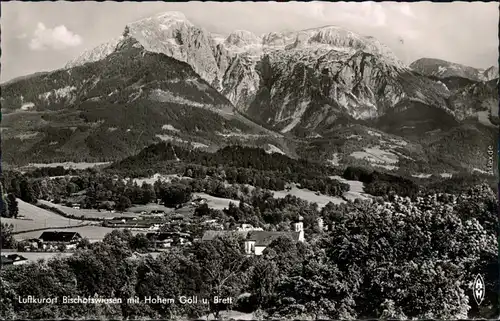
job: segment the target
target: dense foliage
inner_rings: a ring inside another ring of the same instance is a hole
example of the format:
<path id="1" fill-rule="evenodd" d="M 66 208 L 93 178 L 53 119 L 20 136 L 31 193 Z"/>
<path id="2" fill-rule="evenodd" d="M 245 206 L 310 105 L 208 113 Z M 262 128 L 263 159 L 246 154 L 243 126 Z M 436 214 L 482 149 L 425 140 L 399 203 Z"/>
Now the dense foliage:
<path id="1" fill-rule="evenodd" d="M 147 176 L 158 170 L 164 171 L 169 168 L 173 172 L 180 172 L 187 176 L 195 178 L 204 178 L 208 175 L 217 177 L 230 183 L 247 184 L 263 188 L 277 190 L 284 190 L 287 183 L 298 183 L 301 187 L 320 192 L 328 195 L 337 196 L 348 190 L 348 186 L 328 177 L 337 173 L 335 169 L 303 160 L 296 160 L 277 153 L 269 154 L 258 148 L 235 146 L 229 146 L 212 153 L 187 149 L 167 143 L 160 143 L 148 147 L 135 156 L 126 159 L 111 166 L 111 172 L 126 173 L 132 177 Z"/>
<path id="2" fill-rule="evenodd" d="M 8 249 L 15 248 L 16 242 L 12 234 L 14 229 L 12 224 L 1 223 L 0 238 L 0 248 L 3 249 Z"/>
<path id="3" fill-rule="evenodd" d="M 48 262 L 9 267 L 1 271 L 2 318 L 16 319 L 29 318 L 162 318 L 173 319 L 186 316 L 199 317 L 231 308 L 270 318 L 300 319 L 315 318 L 327 319 L 380 318 L 423 318 L 454 319 L 480 316 L 490 318 L 498 314 L 496 308 L 498 284 L 496 196 L 488 186 L 480 185 L 460 194 L 431 194 L 413 199 L 395 195 L 386 200 L 378 197 L 373 203 L 359 202 L 337 205 L 329 204 L 320 212 L 301 200 L 291 197 L 274 201 L 264 192 L 249 199 L 250 206 L 230 207 L 223 215 L 242 222 L 249 216 L 268 213 L 272 216 L 308 214 L 304 218 L 307 243 L 297 243 L 286 237 L 276 240 L 259 257 L 247 257 L 242 249 L 243 244 L 236 234 L 218 238 L 212 242 L 196 242 L 191 246 L 170 250 L 156 258 L 139 256 L 132 253 L 148 246 L 141 236 L 134 237 L 128 232 L 113 231 L 100 243 L 92 244 L 68 258 L 54 258 Z M 21 304 L 16 298 L 28 296 L 43 297 L 81 296 L 122 298 L 121 304 L 71 305 Z M 480 310 L 473 304 L 471 284 L 477 272 L 485 277 L 487 294 Z M 174 304 L 144 304 L 144 296 L 174 298 Z M 214 296 L 234 298 L 232 304 L 203 303 L 202 298 L 212 300 Z M 314 226 L 316 217 L 323 217 L 330 230 L 322 233 Z M 181 304 L 177 298 L 184 295 L 201 298 L 197 304 Z M 138 303 L 127 302 L 127 298 L 137 296 L 142 300 Z M 199 211 L 199 215 L 215 215 L 217 211 Z"/>

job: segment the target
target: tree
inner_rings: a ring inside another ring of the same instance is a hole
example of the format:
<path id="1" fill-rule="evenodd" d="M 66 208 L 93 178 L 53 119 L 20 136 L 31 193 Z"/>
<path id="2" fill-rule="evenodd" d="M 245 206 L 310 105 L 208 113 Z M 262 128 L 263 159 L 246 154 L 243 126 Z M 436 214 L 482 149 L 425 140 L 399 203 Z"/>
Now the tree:
<path id="1" fill-rule="evenodd" d="M 207 298 L 220 297 L 235 297 L 240 293 L 247 281 L 247 276 L 245 272 L 249 265 L 249 260 L 244 251 L 243 244 L 243 239 L 237 235 L 226 235 L 207 242 L 195 243 L 193 251 L 192 268 L 195 272 L 197 277 L 196 281 Z M 210 310 L 218 320 L 222 306 L 211 302 Z"/>
<path id="2" fill-rule="evenodd" d="M 143 251 L 147 251 L 150 246 L 150 244 L 149 240 L 144 233 L 139 233 L 132 238 L 130 242 L 130 246 L 133 251 L 138 251 L 136 250 Z"/>
<path id="3" fill-rule="evenodd" d="M 23 179 L 20 184 L 20 199 L 28 203 L 35 203 L 36 201 L 36 197 L 35 197 L 32 185 L 27 179 Z"/>
<path id="4" fill-rule="evenodd" d="M 187 202 L 191 199 L 192 195 L 192 191 L 190 186 L 187 186 L 183 184 L 177 183 L 168 186 L 163 189 L 161 197 L 165 205 L 172 207 Z"/>
<path id="5" fill-rule="evenodd" d="M 3 184 L 4 183 L 0 182 L 0 193 L 1 211 L 0 216 L 3 217 L 9 217 L 9 214 L 7 208 L 7 198 L 5 193 L 4 195 L 4 189 Z"/>
<path id="6" fill-rule="evenodd" d="M 7 196 L 7 200 L 8 216 L 11 217 L 17 218 L 18 216 L 19 209 L 18 208 L 18 202 L 14 194 L 13 193 L 9 193 Z"/>
<path id="7" fill-rule="evenodd" d="M 275 287 L 279 280 L 279 274 L 280 272 L 275 262 L 267 259 L 263 257 L 257 257 L 253 265 L 253 268 L 250 280 L 250 289 L 255 297 L 257 308 L 262 308 L 266 306 L 272 297 L 275 291 Z"/>
<path id="8" fill-rule="evenodd" d="M 121 196 L 118 201 L 115 207 L 116 210 L 122 212 L 126 210 L 132 206 L 132 204 L 129 198 L 125 196 Z"/>
<path id="9" fill-rule="evenodd" d="M 156 202 L 156 195 L 154 187 L 150 184 L 148 184 L 145 182 L 144 181 L 141 187 L 142 191 L 142 204 L 147 204 L 151 202 Z"/>
<path id="10" fill-rule="evenodd" d="M 290 269 L 281 275 L 276 283 L 274 292 L 271 297 L 271 301 L 267 307 L 268 312 L 276 318 L 298 318 L 302 319 L 310 317 L 314 319 L 350 319 L 358 317 L 353 309 L 355 304 L 350 295 L 355 294 L 358 289 L 354 282 L 333 262 L 327 257 L 325 251 L 317 247 L 309 251 L 300 261 L 298 269 Z"/>
<path id="11" fill-rule="evenodd" d="M 1 198 L 1 211 L 0 216 L 3 217 L 10 217 L 8 210 L 8 206 L 7 199 L 2 193 Z"/>
<path id="12" fill-rule="evenodd" d="M 91 244 L 88 238 L 83 238 L 78 242 L 77 247 L 79 249 L 89 249 L 91 246 Z"/>
<path id="13" fill-rule="evenodd" d="M 371 316 L 392 308 L 388 302 L 393 302 L 393 313 L 405 315 L 409 318 L 436 318 L 441 319 L 466 318 L 470 308 L 467 296 L 469 292 L 468 284 L 480 270 L 480 266 L 486 266 L 489 262 L 482 259 L 498 256 L 498 245 L 495 234 L 486 230 L 487 224 L 482 224 L 474 217 L 466 216 L 461 218 L 460 211 L 464 208 L 450 202 L 448 198 L 433 194 L 413 200 L 395 195 L 387 202 L 375 205 L 365 202 L 358 204 L 346 204 L 341 214 L 336 210 L 332 213 L 325 212 L 326 216 L 333 220 L 334 226 L 328 237 L 322 238 L 322 245 L 329 260 L 341 268 L 352 289 L 354 284 L 361 284 L 360 290 L 354 295 L 358 314 Z M 472 201 L 464 194 L 458 197 L 466 202 Z"/>
<path id="14" fill-rule="evenodd" d="M 12 193 L 17 196 L 16 197 L 20 198 L 21 196 L 21 190 L 18 178 L 16 177 L 14 178 L 12 178 L 10 182 L 10 187 L 6 190 L 10 193 Z"/>
<path id="15" fill-rule="evenodd" d="M 12 234 L 15 227 L 11 224 L 1 223 L 0 238 L 0 248 L 9 249 L 15 249 L 17 245 L 15 240 Z"/>

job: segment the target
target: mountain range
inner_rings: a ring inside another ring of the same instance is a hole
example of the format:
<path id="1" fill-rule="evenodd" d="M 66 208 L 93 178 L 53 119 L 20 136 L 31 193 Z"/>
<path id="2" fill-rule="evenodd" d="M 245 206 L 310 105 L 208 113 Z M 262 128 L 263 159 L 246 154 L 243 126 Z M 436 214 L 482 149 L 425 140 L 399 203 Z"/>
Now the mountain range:
<path id="1" fill-rule="evenodd" d="M 1 85 L 3 159 L 9 163 L 114 160 L 126 157 L 159 140 L 168 140 L 194 148 L 213 150 L 229 144 L 260 146 L 270 151 L 332 164 L 368 163 L 391 170 L 402 168 L 413 171 L 436 170 L 486 170 L 488 145 L 495 146 L 498 133 L 498 67 L 482 70 L 437 59 L 422 58 L 407 66 L 399 60 L 389 48 L 372 37 L 366 37 L 337 26 L 327 26 L 293 32 L 272 32 L 260 36 L 240 29 L 225 36 L 215 34 L 191 23 L 182 13 L 168 12 L 127 24 L 121 36 L 80 55 L 60 70 L 23 77 Z"/>

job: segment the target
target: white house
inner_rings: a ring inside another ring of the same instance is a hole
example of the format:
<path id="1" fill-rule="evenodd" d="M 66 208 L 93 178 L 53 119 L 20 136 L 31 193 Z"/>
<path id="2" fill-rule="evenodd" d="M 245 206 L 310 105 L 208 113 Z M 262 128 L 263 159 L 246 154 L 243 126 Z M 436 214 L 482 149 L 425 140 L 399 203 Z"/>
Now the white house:
<path id="1" fill-rule="evenodd" d="M 304 237 L 303 222 L 300 220 L 293 224 L 293 231 L 289 232 L 279 231 L 280 232 L 248 229 L 242 229 L 235 231 L 206 231 L 203 236 L 202 241 L 210 241 L 219 236 L 226 235 L 229 233 L 236 233 L 244 238 L 244 245 L 246 254 L 251 255 L 262 255 L 263 252 L 272 242 L 280 237 L 285 236 L 291 237 L 295 241 L 300 242 L 304 242 Z"/>
<path id="2" fill-rule="evenodd" d="M 238 232 L 239 231 L 263 231 L 263 229 L 261 228 L 256 228 L 254 227 L 250 224 L 244 224 L 246 223 L 242 224 L 236 228 Z"/>

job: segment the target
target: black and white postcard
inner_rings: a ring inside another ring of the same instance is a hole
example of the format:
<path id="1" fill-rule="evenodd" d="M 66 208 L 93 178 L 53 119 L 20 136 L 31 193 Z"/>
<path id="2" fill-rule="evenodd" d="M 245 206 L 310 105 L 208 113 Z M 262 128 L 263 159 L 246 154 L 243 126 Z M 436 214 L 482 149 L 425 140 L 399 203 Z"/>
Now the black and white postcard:
<path id="1" fill-rule="evenodd" d="M 493 2 L 115 2 L 18 1 L 1 3 L 1 225 L 0 320 L 218 320 L 495 319 L 499 317 L 498 210 L 499 62 L 499 6 Z"/>

